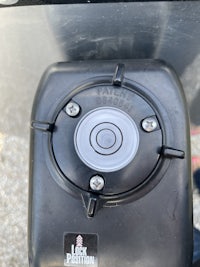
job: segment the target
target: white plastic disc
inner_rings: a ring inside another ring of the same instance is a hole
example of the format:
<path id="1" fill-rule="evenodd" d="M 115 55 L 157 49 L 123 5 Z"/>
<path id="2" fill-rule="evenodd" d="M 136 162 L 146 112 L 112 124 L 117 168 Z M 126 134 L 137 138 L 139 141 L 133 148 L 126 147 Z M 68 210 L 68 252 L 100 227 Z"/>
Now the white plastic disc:
<path id="1" fill-rule="evenodd" d="M 111 172 L 119 170 L 128 165 L 134 158 L 137 152 L 139 144 L 139 133 L 136 125 L 132 118 L 126 113 L 119 109 L 110 107 L 101 107 L 93 110 L 87 113 L 79 122 L 75 130 L 74 137 L 74 141 L 75 149 L 80 159 L 89 167 L 95 170 L 103 172 Z"/>

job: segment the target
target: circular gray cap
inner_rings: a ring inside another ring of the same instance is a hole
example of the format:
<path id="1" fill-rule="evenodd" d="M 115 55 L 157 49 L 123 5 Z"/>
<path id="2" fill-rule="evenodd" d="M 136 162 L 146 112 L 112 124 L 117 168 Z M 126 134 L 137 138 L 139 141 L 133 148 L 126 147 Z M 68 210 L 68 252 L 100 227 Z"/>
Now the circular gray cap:
<path id="1" fill-rule="evenodd" d="M 93 110 L 87 113 L 79 122 L 75 130 L 74 137 L 74 141 L 75 149 L 80 159 L 89 167 L 95 170 L 103 172 L 111 172 L 119 170 L 128 165 L 134 158 L 137 152 L 139 144 L 139 135 L 137 127 L 132 118 L 126 113 L 117 108 L 107 107 L 101 107 Z"/>

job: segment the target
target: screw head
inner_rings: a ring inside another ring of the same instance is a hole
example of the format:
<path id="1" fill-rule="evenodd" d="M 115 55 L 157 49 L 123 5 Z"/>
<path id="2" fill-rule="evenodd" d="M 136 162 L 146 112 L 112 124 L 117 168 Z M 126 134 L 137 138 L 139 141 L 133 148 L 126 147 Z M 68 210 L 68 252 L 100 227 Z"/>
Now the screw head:
<path id="1" fill-rule="evenodd" d="M 144 119 L 142 122 L 142 128 L 147 132 L 151 132 L 155 130 L 157 128 L 158 124 L 156 119 L 152 117 L 151 117 Z"/>
<path id="2" fill-rule="evenodd" d="M 69 102 L 66 106 L 65 110 L 68 116 L 69 115 L 70 117 L 74 117 L 78 115 L 80 111 L 80 107 L 77 103 L 70 101 L 72 102 Z"/>
<path id="3" fill-rule="evenodd" d="M 99 191 L 103 189 L 104 185 L 104 180 L 101 176 L 97 175 L 93 176 L 90 180 L 90 188 L 95 191 Z"/>

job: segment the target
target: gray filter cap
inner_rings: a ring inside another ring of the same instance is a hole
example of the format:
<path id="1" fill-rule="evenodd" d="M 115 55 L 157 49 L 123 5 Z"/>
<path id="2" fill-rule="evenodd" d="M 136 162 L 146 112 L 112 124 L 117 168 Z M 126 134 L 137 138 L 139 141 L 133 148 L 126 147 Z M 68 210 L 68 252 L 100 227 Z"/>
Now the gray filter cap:
<path id="1" fill-rule="evenodd" d="M 80 159 L 89 167 L 95 170 L 103 172 L 111 172 L 119 170 L 128 165 L 134 158 L 137 152 L 139 144 L 139 135 L 137 127 L 132 118 L 126 113 L 119 109 L 110 107 L 104 107 L 95 109 L 87 113 L 79 122 L 75 130 L 74 141 L 76 151 Z"/>

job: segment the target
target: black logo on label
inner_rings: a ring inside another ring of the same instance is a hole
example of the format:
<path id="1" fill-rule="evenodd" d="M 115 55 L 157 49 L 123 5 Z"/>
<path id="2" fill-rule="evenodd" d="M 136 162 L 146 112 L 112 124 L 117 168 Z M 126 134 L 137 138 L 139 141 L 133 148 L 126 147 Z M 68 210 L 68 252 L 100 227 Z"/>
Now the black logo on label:
<path id="1" fill-rule="evenodd" d="M 97 252 L 97 235 L 93 234 L 81 234 L 69 233 L 65 235 L 64 240 L 64 266 L 76 266 L 76 267 L 80 266 L 93 267 L 97 267 L 98 265 Z"/>

